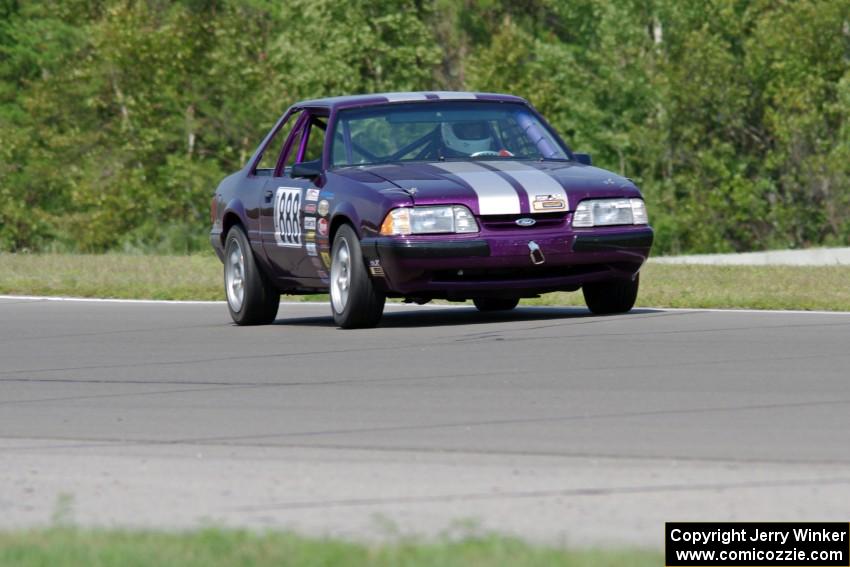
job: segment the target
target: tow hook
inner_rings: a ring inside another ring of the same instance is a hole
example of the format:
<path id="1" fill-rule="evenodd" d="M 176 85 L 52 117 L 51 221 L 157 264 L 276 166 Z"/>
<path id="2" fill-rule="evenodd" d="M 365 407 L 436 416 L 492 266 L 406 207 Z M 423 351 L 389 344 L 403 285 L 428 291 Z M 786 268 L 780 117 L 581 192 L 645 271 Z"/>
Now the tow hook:
<path id="1" fill-rule="evenodd" d="M 531 241 L 527 244 L 530 251 L 530 257 L 532 264 L 539 265 L 545 263 L 545 258 L 539 246 L 535 241 Z"/>

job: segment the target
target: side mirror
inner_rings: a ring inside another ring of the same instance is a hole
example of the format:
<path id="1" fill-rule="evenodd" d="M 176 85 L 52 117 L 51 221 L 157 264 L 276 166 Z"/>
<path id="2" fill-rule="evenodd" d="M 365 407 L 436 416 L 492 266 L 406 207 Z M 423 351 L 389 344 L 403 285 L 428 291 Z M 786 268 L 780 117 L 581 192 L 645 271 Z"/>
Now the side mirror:
<path id="1" fill-rule="evenodd" d="M 291 169 L 291 177 L 296 178 L 300 177 L 307 178 L 315 178 L 320 176 L 322 172 L 320 160 L 314 160 L 294 164 Z"/>
<path id="2" fill-rule="evenodd" d="M 592 165 L 592 160 L 590 154 L 582 153 L 573 153 L 576 162 L 589 166 Z"/>

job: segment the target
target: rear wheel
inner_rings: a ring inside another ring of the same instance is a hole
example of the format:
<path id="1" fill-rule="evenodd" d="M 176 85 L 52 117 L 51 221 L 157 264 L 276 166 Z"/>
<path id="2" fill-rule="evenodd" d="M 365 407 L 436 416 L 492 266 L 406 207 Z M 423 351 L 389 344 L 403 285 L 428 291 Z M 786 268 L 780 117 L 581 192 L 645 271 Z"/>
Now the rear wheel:
<path id="1" fill-rule="evenodd" d="M 333 240 L 330 282 L 330 294 L 333 317 L 336 324 L 343 328 L 352 328 L 375 327 L 382 316 L 386 297 L 377 290 L 367 272 L 358 237 L 350 225 L 342 225 L 337 232 Z"/>
<path id="2" fill-rule="evenodd" d="M 228 310 L 234 322 L 240 325 L 249 325 L 268 324 L 275 320 L 279 308 L 280 294 L 258 267 L 243 229 L 237 225 L 228 230 L 225 245 L 224 268 L 224 279 Z"/>
<path id="3" fill-rule="evenodd" d="M 485 297 L 473 298 L 473 303 L 479 311 L 484 312 L 506 311 L 514 309 L 519 304 L 519 298 L 507 298 Z"/>
<path id="4" fill-rule="evenodd" d="M 620 280 L 585 284 L 582 289 L 586 304 L 590 311 L 597 315 L 623 313 L 630 311 L 635 303 L 639 286 L 639 276 L 635 276 L 634 280 Z"/>

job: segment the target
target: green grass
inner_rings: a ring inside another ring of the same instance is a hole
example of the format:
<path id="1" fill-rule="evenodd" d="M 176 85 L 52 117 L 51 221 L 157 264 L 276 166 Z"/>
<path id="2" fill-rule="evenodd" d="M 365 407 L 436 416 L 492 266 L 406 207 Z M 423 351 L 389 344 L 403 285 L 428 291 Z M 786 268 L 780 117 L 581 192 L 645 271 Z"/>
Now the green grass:
<path id="1" fill-rule="evenodd" d="M 188 256 L 127 255 L 117 254 L 95 255 L 64 255 L 60 254 L 26 255 L 0 254 L 0 294 L 39 295 L 59 295 L 89 297 L 223 300 L 222 271 L 220 262 L 211 253 Z M 638 306 L 829 310 L 850 310 L 850 267 L 824 267 L 664 265 L 650 263 L 643 270 Z M 581 292 L 549 294 L 523 303 L 534 305 L 583 305 Z M 306 296 L 307 299 L 324 299 L 324 296 Z"/>
<path id="2" fill-rule="evenodd" d="M 49 254 L 0 254 L 0 294 L 57 295 L 129 299 L 142 298 L 146 299 L 219 300 L 224 299 L 222 268 L 218 259 L 212 253 L 203 255 L 179 256 L 106 254 L 102 255 Z"/>
<path id="3" fill-rule="evenodd" d="M 650 261 L 642 271 L 637 306 L 687 308 L 727 308 L 850 311 L 850 266 L 820 267 L 773 266 L 723 266 L 655 264 Z M 582 293 L 549 293 L 538 299 L 525 300 L 524 303 L 534 305 L 584 305 Z"/>
<path id="4" fill-rule="evenodd" d="M 662 564 L 661 553 L 641 550 L 573 551 L 532 546 L 515 539 L 493 536 L 423 542 L 402 540 L 396 543 L 368 545 L 327 539 L 313 539 L 282 533 L 255 534 L 250 532 L 212 529 L 182 533 L 86 530 L 70 528 L 51 528 L 43 530 L 0 533 L 0 566 L 102 567 L 167 566 L 181 567 L 256 566 L 351 567 L 358 566 L 391 567 L 570 567 L 658 566 Z"/>

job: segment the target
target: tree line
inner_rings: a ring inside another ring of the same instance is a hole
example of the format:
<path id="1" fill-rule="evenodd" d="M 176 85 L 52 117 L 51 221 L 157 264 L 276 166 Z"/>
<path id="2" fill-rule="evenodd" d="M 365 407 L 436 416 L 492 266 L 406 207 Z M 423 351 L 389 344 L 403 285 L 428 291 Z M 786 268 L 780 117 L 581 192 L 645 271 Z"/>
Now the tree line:
<path id="1" fill-rule="evenodd" d="M 300 99 L 361 92 L 453 89 L 506 92 L 529 98 L 574 149 L 593 154 L 594 163 L 634 179 L 644 191 L 658 236 L 655 253 L 710 252 L 846 244 L 850 238 L 850 0 L 0 0 L 0 250 L 185 252 L 206 248 L 209 197 L 220 178 L 239 168 L 286 106 Z"/>

